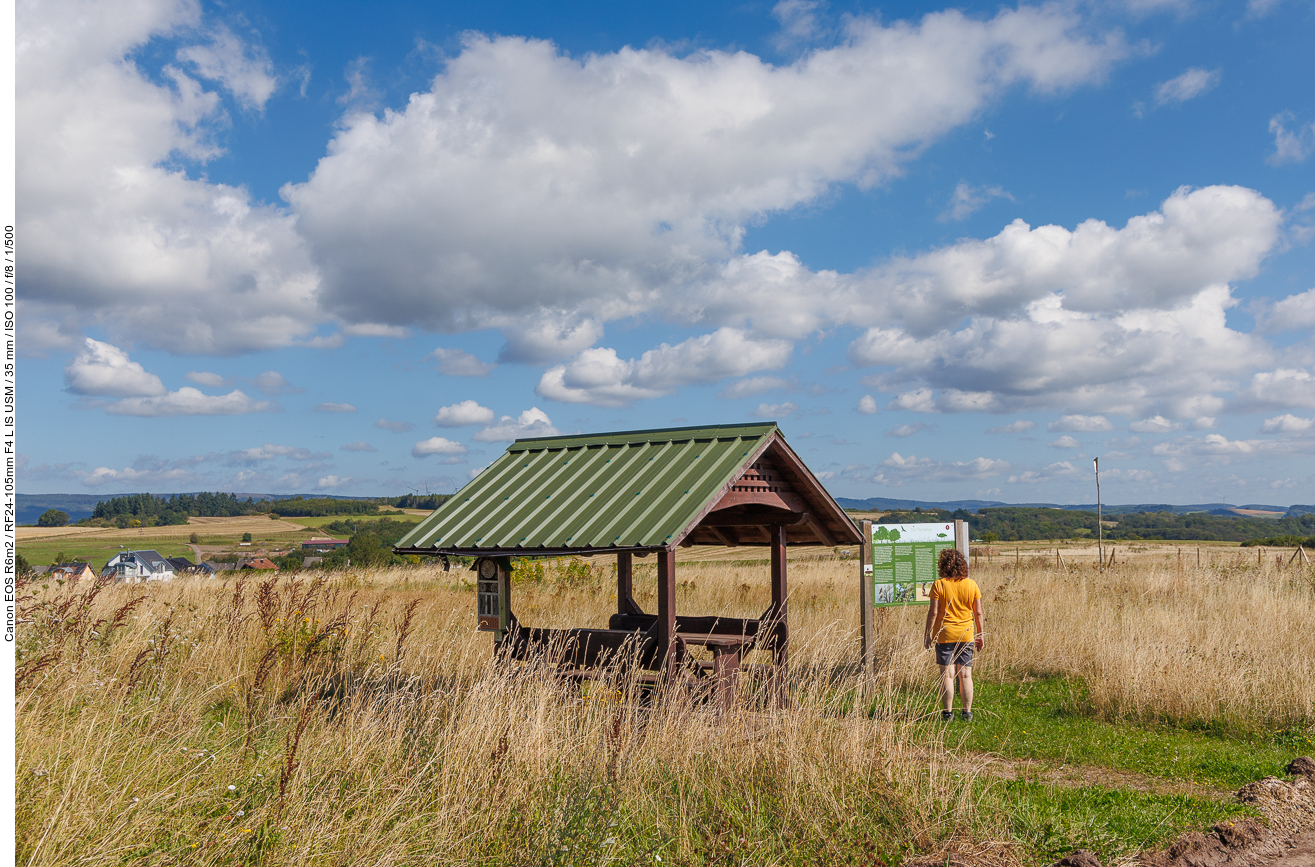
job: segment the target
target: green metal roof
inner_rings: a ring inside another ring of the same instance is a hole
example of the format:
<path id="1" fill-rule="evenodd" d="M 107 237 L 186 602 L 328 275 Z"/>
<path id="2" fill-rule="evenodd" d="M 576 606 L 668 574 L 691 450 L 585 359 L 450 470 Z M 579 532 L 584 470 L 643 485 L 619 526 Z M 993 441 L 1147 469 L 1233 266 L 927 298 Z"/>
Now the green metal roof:
<path id="1" fill-rule="evenodd" d="M 665 429 L 516 440 L 502 455 L 398 542 L 396 551 L 423 552 L 538 550 L 654 549 L 671 545 L 673 537 L 695 521 L 779 432 L 775 423 Z"/>

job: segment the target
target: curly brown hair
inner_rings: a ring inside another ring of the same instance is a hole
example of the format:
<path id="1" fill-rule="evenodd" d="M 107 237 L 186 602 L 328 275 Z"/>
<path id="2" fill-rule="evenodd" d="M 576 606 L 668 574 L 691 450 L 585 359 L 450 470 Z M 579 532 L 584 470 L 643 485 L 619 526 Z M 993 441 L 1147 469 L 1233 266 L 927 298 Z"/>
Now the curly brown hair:
<path id="1" fill-rule="evenodd" d="M 967 577 L 969 569 L 967 560 L 961 552 L 954 548 L 948 548 L 940 552 L 938 563 L 938 574 L 942 577 L 957 580 Z"/>

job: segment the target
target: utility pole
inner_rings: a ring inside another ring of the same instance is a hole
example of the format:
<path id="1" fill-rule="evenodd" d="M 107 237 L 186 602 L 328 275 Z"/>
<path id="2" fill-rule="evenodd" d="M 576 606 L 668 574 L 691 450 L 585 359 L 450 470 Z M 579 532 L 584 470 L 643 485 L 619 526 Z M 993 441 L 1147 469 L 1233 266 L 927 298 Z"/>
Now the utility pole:
<path id="1" fill-rule="evenodd" d="M 1097 493 L 1098 519 L 1098 560 L 1100 563 L 1101 572 L 1104 568 L 1103 547 L 1103 522 L 1099 475 L 1099 457 L 1093 459 L 1094 464 Z"/>

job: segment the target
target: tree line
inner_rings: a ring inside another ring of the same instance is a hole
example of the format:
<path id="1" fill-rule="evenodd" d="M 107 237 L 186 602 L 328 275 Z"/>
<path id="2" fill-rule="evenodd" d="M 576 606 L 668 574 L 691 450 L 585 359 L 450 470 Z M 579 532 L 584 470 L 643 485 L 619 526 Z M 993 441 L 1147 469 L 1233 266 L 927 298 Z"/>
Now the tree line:
<path id="1" fill-rule="evenodd" d="M 1178 514 L 1162 511 L 1121 514 L 1105 521 L 1103 537 L 1115 541 L 1169 540 L 1242 542 L 1277 537 L 1303 538 L 1315 534 L 1315 515 L 1310 514 L 1276 519 L 1219 516 L 1200 513 Z M 883 524 L 951 521 L 957 519 L 968 521 L 972 538 L 988 542 L 1094 538 L 1097 533 L 1097 516 L 1095 512 L 1032 507 L 987 507 L 972 513 L 967 510 L 921 509 L 888 512 L 878 520 Z"/>
<path id="2" fill-rule="evenodd" d="M 446 500 L 447 495 L 408 495 L 367 499 L 310 498 L 299 496 L 269 500 L 244 499 L 230 493 L 209 493 L 154 495 L 147 493 L 120 496 L 98 502 L 90 517 L 78 523 L 93 525 L 139 526 L 144 527 L 186 524 L 189 517 L 235 517 L 248 515 L 269 514 L 280 517 L 310 517 L 375 514 L 381 506 L 417 509 L 433 509 Z M 38 522 L 43 526 L 61 526 L 70 520 L 66 512 L 52 509 L 42 515 Z"/>

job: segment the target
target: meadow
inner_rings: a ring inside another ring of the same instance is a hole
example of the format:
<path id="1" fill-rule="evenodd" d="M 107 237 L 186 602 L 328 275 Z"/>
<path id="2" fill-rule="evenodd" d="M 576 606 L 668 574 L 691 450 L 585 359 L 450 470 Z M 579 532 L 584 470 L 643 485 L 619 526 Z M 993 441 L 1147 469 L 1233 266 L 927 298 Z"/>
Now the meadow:
<path id="1" fill-rule="evenodd" d="M 1315 747 L 1315 660 L 1304 650 L 1315 627 L 1315 572 L 1239 556 L 1196 565 L 1158 556 L 1120 563 L 1106 572 L 1041 556 L 983 558 L 973 568 L 986 600 L 988 646 L 978 659 L 975 723 L 939 723 L 931 656 L 921 648 L 923 608 L 879 610 L 874 669 L 858 665 L 856 561 L 813 550 L 790 564 L 791 673 L 785 710 L 771 710 L 760 687 L 746 680 L 739 707 L 721 718 L 697 683 L 649 691 L 623 671 L 582 686 L 531 664 L 498 663 L 487 634 L 475 632 L 472 573 L 421 568 L 271 578 L 184 580 L 153 586 L 25 585 L 20 610 L 17 717 L 17 842 L 20 864 L 893 864 L 954 851 L 988 864 L 1048 864 L 1074 848 L 1091 848 L 1110 865 L 1190 830 L 1248 814 L 1230 793 Z M 603 626 L 615 603 L 610 566 L 547 562 L 542 578 L 515 583 L 512 603 L 522 623 L 545 626 Z M 702 559 L 698 550 L 678 554 L 678 611 L 757 616 L 769 601 L 766 569 L 749 550 L 738 560 Z M 634 576 L 637 600 L 655 611 L 653 564 L 640 559 Z"/>

